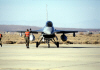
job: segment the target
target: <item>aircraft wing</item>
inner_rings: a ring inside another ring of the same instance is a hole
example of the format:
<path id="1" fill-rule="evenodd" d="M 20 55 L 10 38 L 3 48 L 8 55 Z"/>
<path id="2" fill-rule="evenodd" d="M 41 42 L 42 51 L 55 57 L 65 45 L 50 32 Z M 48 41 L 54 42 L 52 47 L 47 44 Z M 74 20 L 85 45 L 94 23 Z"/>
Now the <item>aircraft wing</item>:
<path id="1" fill-rule="evenodd" d="M 25 33 L 27 31 L 15 31 L 13 32 Z M 30 33 L 33 33 L 38 34 L 38 32 L 36 31 L 30 31 Z"/>
<path id="2" fill-rule="evenodd" d="M 55 30 L 55 33 L 60 34 L 61 33 L 65 34 L 66 33 L 73 33 L 73 37 L 75 37 L 75 33 L 79 32 L 77 31 L 73 31 L 65 30 L 67 31 L 63 30 Z"/>
<path id="3" fill-rule="evenodd" d="M 41 29 L 32 31 L 30 29 L 30 33 L 35 33 L 36 34 L 44 32 L 43 31 L 43 29 Z M 25 33 L 27 31 L 15 31 L 13 32 Z"/>
<path id="4" fill-rule="evenodd" d="M 43 29 L 39 29 L 39 30 L 30 31 L 30 33 L 35 33 L 36 34 L 44 32 L 43 31 Z"/>
<path id="5" fill-rule="evenodd" d="M 73 31 L 65 30 L 67 31 L 63 30 L 55 30 L 55 33 L 59 33 L 57 34 L 62 33 L 77 33 L 79 31 Z"/>

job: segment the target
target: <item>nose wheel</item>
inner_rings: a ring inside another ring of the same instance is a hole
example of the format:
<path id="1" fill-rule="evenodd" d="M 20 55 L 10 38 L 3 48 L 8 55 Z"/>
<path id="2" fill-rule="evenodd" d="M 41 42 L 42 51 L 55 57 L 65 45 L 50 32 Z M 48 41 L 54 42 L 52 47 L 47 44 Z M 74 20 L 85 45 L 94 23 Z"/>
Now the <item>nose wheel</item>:
<path id="1" fill-rule="evenodd" d="M 36 42 L 36 48 L 38 48 L 39 44 L 39 42 Z"/>
<path id="2" fill-rule="evenodd" d="M 48 48 L 50 48 L 50 44 L 48 44 Z"/>

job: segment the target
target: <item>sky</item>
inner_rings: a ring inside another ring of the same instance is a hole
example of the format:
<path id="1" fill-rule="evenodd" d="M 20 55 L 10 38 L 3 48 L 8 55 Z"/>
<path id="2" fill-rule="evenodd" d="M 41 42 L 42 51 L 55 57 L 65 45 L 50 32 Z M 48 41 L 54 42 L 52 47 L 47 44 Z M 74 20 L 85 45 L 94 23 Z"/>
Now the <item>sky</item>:
<path id="1" fill-rule="evenodd" d="M 56 27 L 73 28 L 93 28 L 97 29 L 99 28 L 100 30 L 100 0 L 0 0 L 0 25 L 4 24 L 7 25 L 22 25 L 37 26 L 41 27 L 45 26 L 47 19 L 46 19 L 47 17 L 46 6 L 47 4 L 48 17 L 48 21 L 52 21 L 54 26 Z"/>

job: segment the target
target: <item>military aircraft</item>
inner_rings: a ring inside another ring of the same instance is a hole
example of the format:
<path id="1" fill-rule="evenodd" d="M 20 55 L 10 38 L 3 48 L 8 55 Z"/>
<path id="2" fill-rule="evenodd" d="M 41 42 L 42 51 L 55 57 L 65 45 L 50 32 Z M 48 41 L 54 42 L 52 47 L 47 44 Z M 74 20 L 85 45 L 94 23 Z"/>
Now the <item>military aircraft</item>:
<path id="1" fill-rule="evenodd" d="M 69 33 L 73 33 L 73 37 L 75 37 L 75 33 L 79 32 L 77 31 L 70 31 L 60 30 L 56 30 L 54 27 L 52 22 L 51 21 L 47 21 L 46 24 L 42 29 L 33 31 L 30 29 L 30 33 L 35 33 L 36 34 L 41 33 L 41 38 L 39 42 L 36 42 L 36 45 L 37 49 L 38 47 L 42 42 L 42 40 L 45 40 L 47 42 L 48 46 L 49 49 L 50 47 L 50 41 L 52 41 L 57 47 L 58 49 L 59 47 L 59 42 L 56 42 L 54 38 L 56 37 L 55 32 L 57 34 L 62 33 L 61 38 L 62 41 L 66 41 L 67 40 L 67 36 L 64 34 Z M 35 38 L 33 34 L 31 34 L 30 37 L 31 40 Z M 24 31 L 18 31 L 16 32 L 25 33 L 25 31 Z"/>

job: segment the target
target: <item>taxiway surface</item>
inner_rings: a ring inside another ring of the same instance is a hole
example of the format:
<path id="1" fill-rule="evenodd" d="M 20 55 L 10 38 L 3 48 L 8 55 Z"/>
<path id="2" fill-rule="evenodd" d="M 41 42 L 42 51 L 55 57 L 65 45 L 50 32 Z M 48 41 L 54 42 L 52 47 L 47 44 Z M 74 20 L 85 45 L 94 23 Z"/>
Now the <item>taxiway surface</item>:
<path id="1" fill-rule="evenodd" d="M 57 49 L 55 45 L 51 45 L 51 48 L 47 48 L 47 45 L 40 45 L 40 47 L 38 48 L 35 47 L 35 44 L 31 44 L 29 49 L 28 50 L 25 46 L 25 44 L 13 44 L 15 45 L 8 44 L 4 44 L 3 47 L 0 47 L 0 70 L 100 70 L 100 45 L 80 45 L 78 44 L 74 45 L 76 44 L 68 45 L 60 45 L 59 49 L 58 47 Z"/>

